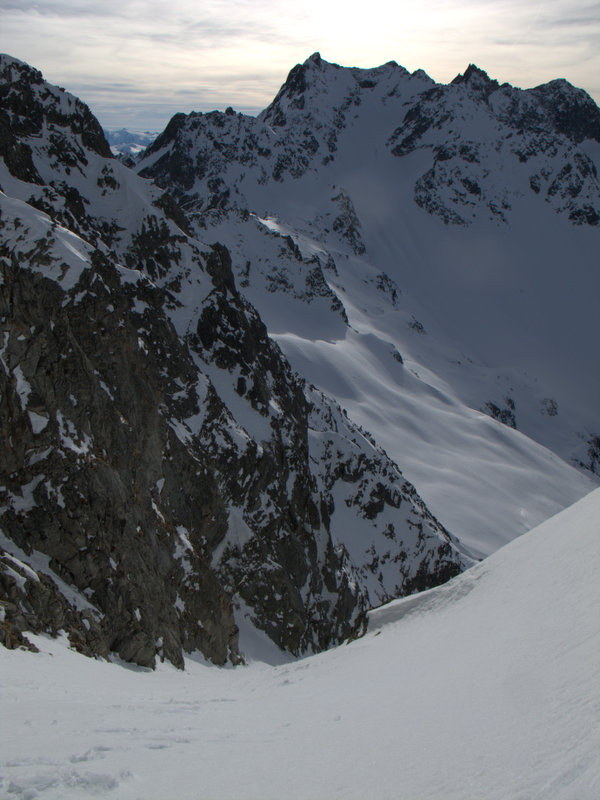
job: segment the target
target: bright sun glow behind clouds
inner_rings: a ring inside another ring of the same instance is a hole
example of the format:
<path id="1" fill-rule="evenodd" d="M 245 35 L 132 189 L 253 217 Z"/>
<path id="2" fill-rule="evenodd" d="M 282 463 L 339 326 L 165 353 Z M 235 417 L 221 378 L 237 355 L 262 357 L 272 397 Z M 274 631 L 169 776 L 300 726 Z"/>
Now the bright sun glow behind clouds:
<path id="1" fill-rule="evenodd" d="M 562 76 L 600 98 L 600 2 L 570 0 L 395 0 L 305 0 L 297 4 L 275 0 L 143 0 L 2 0 L 1 49 L 41 69 L 47 79 L 77 94 L 90 105 L 105 126 L 162 129 L 173 112 L 232 107 L 255 112 L 269 103 L 292 66 L 318 50 L 325 59 L 347 65 L 372 67 L 393 59 L 411 71 L 422 67 L 437 81 L 447 82 L 473 61 L 491 76 L 526 88 Z"/>

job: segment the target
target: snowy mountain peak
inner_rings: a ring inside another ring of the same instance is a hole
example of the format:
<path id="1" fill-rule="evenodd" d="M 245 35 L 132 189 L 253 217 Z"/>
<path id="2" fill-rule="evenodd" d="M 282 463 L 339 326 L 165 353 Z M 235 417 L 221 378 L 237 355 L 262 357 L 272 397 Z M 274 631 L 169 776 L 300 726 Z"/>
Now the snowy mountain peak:
<path id="1" fill-rule="evenodd" d="M 39 71 L 11 56 L 0 55 L 0 98 L 2 105 L 2 117 L 0 121 L 4 131 L 0 146 L 5 162 L 24 179 L 39 182 L 32 171 L 30 145 L 18 140 L 31 136 L 52 141 L 55 136 L 55 160 L 62 160 L 66 168 L 75 166 L 83 156 L 81 146 L 105 158 L 112 158 L 112 153 L 99 122 L 84 103 L 64 90 L 47 83 Z M 59 139 L 64 129 L 79 138 L 80 148 L 72 147 L 68 151 L 61 151 Z"/>
<path id="2" fill-rule="evenodd" d="M 40 82 L 43 78 L 42 73 L 25 62 L 7 53 L 0 53 L 0 68 L 4 69 L 14 66 L 19 72 L 24 69 L 31 75 L 33 80 Z"/>
<path id="3" fill-rule="evenodd" d="M 566 136 L 575 143 L 580 143 L 586 140 L 600 141 L 600 109 L 585 90 L 575 87 L 564 79 L 557 79 L 522 93 L 526 99 L 523 105 L 524 116 L 520 118 L 520 122 L 527 124 L 527 113 L 532 114 L 534 123 L 542 127 L 546 117 L 555 131 Z M 530 97 L 539 104 L 539 110 L 534 110 Z"/>
<path id="4" fill-rule="evenodd" d="M 143 131 L 145 132 L 133 132 L 121 127 L 119 130 L 105 130 L 105 134 L 111 148 L 113 155 L 125 159 L 137 156 L 146 149 L 149 144 L 153 142 L 157 135 L 157 132 Z"/>
<path id="5" fill-rule="evenodd" d="M 315 53 L 309 59 L 293 68 L 272 103 L 259 116 L 260 120 L 275 128 L 312 123 L 313 131 L 315 127 L 332 126 L 340 128 L 344 120 L 346 111 L 359 105 L 365 90 L 379 89 L 378 95 L 392 94 L 398 91 L 398 82 L 402 79 L 411 77 L 405 69 L 392 60 L 378 67 L 366 69 L 342 66 L 328 62 L 321 58 L 319 53 Z M 422 76 L 418 75 L 415 80 L 422 81 Z"/>
<path id="6" fill-rule="evenodd" d="M 587 95 L 562 82 L 526 91 L 498 83 L 472 64 L 458 83 L 437 85 L 421 70 L 410 75 L 392 62 L 369 70 L 332 65 L 316 57 L 296 66 L 271 105 L 258 117 L 193 114 L 181 119 L 172 141 L 161 140 L 140 160 L 138 170 L 178 196 L 199 235 L 232 243 L 232 267 L 238 283 L 295 364 L 315 385 L 324 386 L 388 447 L 397 434 L 397 455 L 406 467 L 408 453 L 416 453 L 410 466 L 428 486 L 440 462 L 437 445 L 426 458 L 422 438 L 405 434 L 409 374 L 466 405 L 510 425 L 574 463 L 597 471 L 599 387 L 590 370 L 597 274 L 593 269 L 600 212 L 597 151 L 568 128 L 568 114 L 557 127 L 555 111 L 564 98 L 581 103 L 582 125 L 593 126 L 597 108 L 586 109 Z M 489 519 L 466 522 L 462 513 L 458 527 L 474 531 L 488 529 Z M 501 503 L 505 512 L 520 492 L 517 480 Z M 435 427 L 442 440 L 458 422 Z M 459 459 L 455 442 L 443 445 L 438 445 Z M 506 463 L 513 463 L 508 437 L 504 442 Z M 521 529 L 521 512 L 515 509 L 512 525 Z M 484 433 L 481 442 L 486 451 L 491 442 Z M 371 380 L 376 363 L 380 382 Z M 540 356 L 549 346 L 555 357 Z M 488 496 L 480 483 L 474 493 Z M 388 399 L 381 409 L 382 386 Z M 575 485 L 585 478 L 571 473 Z M 548 476 L 556 464 L 541 469 Z M 470 506 L 472 493 L 460 505 Z"/>
<path id="7" fill-rule="evenodd" d="M 405 797 L 516 796 L 593 797 L 599 774 L 595 758 L 599 492 L 470 570 L 469 566 L 598 486 L 600 468 L 600 395 L 597 332 L 599 198 L 595 111 L 584 94 L 560 80 L 526 92 L 495 82 L 473 65 L 450 86 L 435 85 L 422 71 L 409 75 L 393 61 L 370 71 L 330 65 L 316 54 L 293 70 L 275 101 L 258 119 L 228 111 L 175 116 L 138 164 L 140 175 L 112 157 L 89 109 L 20 61 L 0 59 L 0 644 L 4 695 L 3 788 L 14 797 L 78 798 L 109 793 L 125 798 L 170 796 L 175 773 L 181 800 L 197 798 L 200 752 L 204 793 L 212 797 L 259 796 L 398 798 L 399 774 Z M 284 667 L 210 670 L 204 658 L 221 665 L 258 657 Z M 116 657 L 158 670 L 151 676 L 100 661 Z M 443 587 L 375 609 L 389 601 L 457 578 Z M 349 646 L 290 663 L 345 641 Z M 188 668 L 193 680 L 156 660 Z"/>
<path id="8" fill-rule="evenodd" d="M 499 87 L 498 81 L 491 79 L 485 71 L 473 64 L 470 64 L 463 74 L 460 74 L 451 81 L 451 85 L 464 85 L 471 94 L 475 94 L 484 99 Z"/>
<path id="9" fill-rule="evenodd" d="M 564 79 L 557 79 L 528 90 L 519 90 L 504 82 L 501 87 L 497 81 L 490 78 L 486 72 L 471 63 L 465 73 L 457 76 L 450 84 L 456 86 L 464 86 L 470 95 L 488 102 L 489 95 L 497 95 L 489 101 L 495 112 L 504 123 L 520 130 L 545 131 L 562 134 L 575 143 L 579 143 L 587 139 L 600 141 L 600 110 L 591 97 L 582 89 L 577 88 Z"/>

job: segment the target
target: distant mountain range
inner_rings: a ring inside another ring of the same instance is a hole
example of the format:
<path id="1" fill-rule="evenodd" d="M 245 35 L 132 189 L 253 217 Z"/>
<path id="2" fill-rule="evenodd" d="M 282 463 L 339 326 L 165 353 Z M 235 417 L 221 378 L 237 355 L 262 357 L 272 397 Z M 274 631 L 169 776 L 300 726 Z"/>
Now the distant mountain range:
<path id="1" fill-rule="evenodd" d="M 140 155 L 146 148 L 157 136 L 159 132 L 133 132 L 122 128 L 115 130 L 105 130 L 105 135 L 111 149 L 111 152 L 116 156 L 122 155 L 131 157 Z"/>
<path id="2" fill-rule="evenodd" d="M 442 582 L 599 485 L 600 466 L 600 367 L 598 355 L 600 110 L 586 93 L 560 80 L 525 92 L 494 81 L 473 65 L 447 87 L 392 63 L 370 70 L 338 67 L 315 55 L 294 68 L 272 104 L 256 118 L 228 111 L 177 116 L 128 166 L 117 159 L 98 122 L 80 100 L 45 82 L 38 71 L 10 56 L 0 57 L 0 259 L 2 266 L 0 539 L 4 612 L 2 640 L 8 647 L 26 644 L 28 632 L 65 630 L 77 650 L 153 665 L 157 656 L 183 666 L 183 653 L 198 650 L 217 663 L 241 661 L 237 627 L 250 623 L 294 655 L 317 651 L 363 632 L 368 608 Z M 136 147 L 121 130 L 111 147 Z"/>

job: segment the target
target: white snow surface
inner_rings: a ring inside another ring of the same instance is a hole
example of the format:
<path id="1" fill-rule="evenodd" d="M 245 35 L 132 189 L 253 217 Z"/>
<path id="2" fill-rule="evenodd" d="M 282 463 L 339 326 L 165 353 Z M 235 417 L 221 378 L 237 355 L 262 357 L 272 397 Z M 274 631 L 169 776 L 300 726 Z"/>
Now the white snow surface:
<path id="1" fill-rule="evenodd" d="M 268 664 L 255 659 L 245 668 L 219 669 L 190 657 L 183 673 L 164 663 L 155 671 L 91 660 L 68 650 L 64 639 L 33 637 L 42 653 L 0 650 L 2 681 L 0 794 L 7 798 L 60 798 L 109 797 L 130 800 L 222 798 L 369 798 L 402 800 L 484 798 L 488 800 L 592 800 L 600 795 L 600 698 L 597 691 L 600 666 L 599 572 L 600 568 L 600 489 L 573 505 L 444 586 L 371 611 L 369 633 L 359 641 L 292 663 Z"/>
<path id="2" fill-rule="evenodd" d="M 407 254 L 408 236 L 385 237 L 383 230 L 374 231 L 369 250 L 377 251 L 375 258 L 357 257 L 330 241 L 326 244 L 338 271 L 324 270 L 327 284 L 344 306 L 348 326 L 326 296 L 306 300 L 301 293 L 308 264 L 285 256 L 282 236 L 291 236 L 306 260 L 318 253 L 318 241 L 273 218 L 237 223 L 229 219 L 212 229 L 213 237 L 230 245 L 238 281 L 295 370 L 347 410 L 349 417 L 370 432 L 415 486 L 434 515 L 476 555 L 484 557 L 598 486 L 598 477 L 573 467 L 573 431 L 593 430 L 597 420 L 598 350 L 591 329 L 596 327 L 590 302 L 597 294 L 598 277 L 584 257 L 576 268 L 579 289 L 571 295 L 557 278 L 546 287 L 543 270 L 558 270 L 551 254 L 570 248 L 589 254 L 596 232 L 573 230 L 558 221 L 546 234 L 512 230 L 509 235 L 484 222 L 480 227 L 490 239 L 487 253 L 503 264 L 499 280 L 467 270 L 466 257 L 476 257 L 464 243 L 459 247 L 451 240 L 464 235 L 426 218 L 408 202 L 398 218 L 412 217 L 409 227 L 424 252 Z M 482 413 L 487 400 L 503 403 L 507 395 L 515 399 L 518 432 Z M 383 274 L 398 291 L 394 299 L 378 285 Z M 557 416 L 543 414 L 543 404 L 555 400 L 559 409 Z M 512 294 L 499 291 L 499 283 L 508 280 L 511 263 Z M 517 308 L 515 299 L 526 291 L 529 297 Z M 470 230 L 478 245 L 485 234 Z M 253 261 L 245 287 L 245 263 Z M 469 272 L 462 283 L 456 279 L 462 269 Z M 326 264 L 326 253 L 320 251 L 320 263 Z M 411 326 L 422 323 L 423 334 Z M 273 282 L 273 276 L 282 276 L 282 283 Z M 540 251 L 533 257 L 533 241 Z M 523 263 L 531 274 L 524 278 Z"/>

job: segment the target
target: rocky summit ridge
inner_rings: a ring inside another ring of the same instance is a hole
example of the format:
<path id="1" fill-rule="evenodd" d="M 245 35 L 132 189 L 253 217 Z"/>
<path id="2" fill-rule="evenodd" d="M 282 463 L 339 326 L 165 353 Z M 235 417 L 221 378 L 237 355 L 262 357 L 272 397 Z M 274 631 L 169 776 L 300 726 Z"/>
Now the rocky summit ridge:
<path id="1" fill-rule="evenodd" d="M 28 646 L 27 632 L 67 633 L 71 646 L 89 655 L 111 655 L 149 667 L 160 657 L 183 667 L 185 653 L 196 651 L 218 664 L 242 661 L 237 625 L 244 614 L 280 648 L 296 655 L 323 649 L 362 632 L 368 609 L 389 599 L 443 582 L 473 563 L 466 550 L 434 516 L 392 458 L 337 403 L 294 371 L 239 285 L 227 246 L 205 243 L 170 194 L 114 159 L 98 122 L 80 100 L 45 82 L 39 72 L 9 56 L 0 56 L 0 433 L 0 584 L 2 595 L 1 641 L 8 647 Z M 306 283 L 342 325 L 346 325 L 342 304 L 327 284 L 318 258 Z M 168 161 L 185 186 L 187 162 Z M 162 137 L 165 143 L 179 124 L 176 117 Z M 284 244 L 296 258 L 297 247 L 291 238 Z"/>
<path id="2" fill-rule="evenodd" d="M 353 147 L 352 134 L 370 121 L 369 141 L 399 157 L 420 151 L 427 167 L 413 185 L 414 201 L 449 224 L 467 225 L 483 214 L 503 223 L 511 207 L 509 195 L 518 196 L 522 186 L 506 187 L 501 197 L 496 181 L 499 159 L 526 164 L 528 190 L 577 224 L 599 224 L 598 179 L 591 158 L 577 148 L 584 140 L 600 142 L 600 110 L 586 92 L 561 79 L 524 91 L 491 79 L 474 64 L 447 85 L 437 84 L 421 70 L 411 74 L 393 61 L 374 69 L 345 68 L 325 61 L 316 53 L 305 62 L 294 67 L 272 103 L 256 117 L 228 112 L 178 114 L 141 157 L 141 173 L 152 177 L 161 185 L 167 186 L 195 212 L 217 212 L 227 206 L 253 206 L 261 188 L 288 177 L 299 178 L 308 172 L 319 173 Z M 534 169 L 541 155 L 545 161 L 542 173 Z"/>

